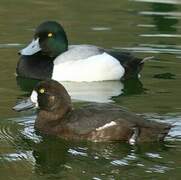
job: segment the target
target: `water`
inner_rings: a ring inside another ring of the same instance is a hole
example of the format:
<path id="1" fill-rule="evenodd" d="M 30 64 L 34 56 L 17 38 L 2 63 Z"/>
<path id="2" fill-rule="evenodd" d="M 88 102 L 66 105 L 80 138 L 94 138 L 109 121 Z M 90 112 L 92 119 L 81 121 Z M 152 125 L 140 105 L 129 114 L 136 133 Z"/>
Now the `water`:
<path id="1" fill-rule="evenodd" d="M 114 179 L 180 179 L 181 161 L 180 163 L 181 149 L 181 103 L 180 88 L 181 72 L 180 74 L 181 65 L 180 61 L 181 57 L 181 2 L 177 0 L 117 0 L 113 1 L 109 0 L 105 0 L 86 1 L 81 0 L 77 1 L 69 0 L 64 1 L 22 0 L 1 0 L 0 7 L 0 55 L 0 80 L 1 84 L 0 89 L 0 179 L 12 180 L 14 179 L 18 180 L 73 179 L 91 179 L 95 180 Z M 151 56 L 155 56 L 155 59 L 146 63 L 141 75 L 140 81 L 127 81 L 124 85 L 120 82 L 88 83 L 68 83 L 64 84 L 69 91 L 73 99 L 75 106 L 92 100 L 96 100 L 100 102 L 114 102 L 149 119 L 170 123 L 174 125 L 167 138 L 165 143 L 161 144 L 146 144 L 133 146 L 123 143 L 106 143 L 72 142 L 54 138 L 37 136 L 34 130 L 34 121 L 37 113 L 33 111 L 22 113 L 13 112 L 11 108 L 17 100 L 28 96 L 30 90 L 35 81 L 31 80 L 16 79 L 15 74 L 15 70 L 18 57 L 17 53 L 27 42 L 31 40 L 34 28 L 41 22 L 48 19 L 52 19 L 61 22 L 65 29 L 68 35 L 70 44 L 78 44 L 85 43 L 94 44 L 108 48 L 122 49 L 131 51 L 140 57 Z"/>

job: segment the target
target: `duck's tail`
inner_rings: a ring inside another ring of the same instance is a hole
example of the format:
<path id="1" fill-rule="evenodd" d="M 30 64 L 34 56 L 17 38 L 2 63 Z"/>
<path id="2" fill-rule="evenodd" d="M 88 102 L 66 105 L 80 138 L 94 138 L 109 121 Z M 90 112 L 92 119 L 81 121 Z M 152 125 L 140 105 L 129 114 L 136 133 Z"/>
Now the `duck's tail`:
<path id="1" fill-rule="evenodd" d="M 149 61 L 155 58 L 154 56 L 149 56 L 151 57 L 146 57 L 142 59 L 140 63 L 146 63 L 144 62 Z"/>
<path id="2" fill-rule="evenodd" d="M 159 123 L 153 127 L 146 127 L 141 129 L 140 131 L 140 135 L 138 140 L 139 142 L 143 142 L 145 141 L 150 142 L 152 141 L 157 142 L 164 141 L 165 137 L 167 136 L 169 132 L 172 127 L 172 125 L 164 123 Z"/>
<path id="3" fill-rule="evenodd" d="M 145 62 L 151 60 L 155 58 L 152 55 L 151 57 L 139 58 L 135 57 L 135 56 L 128 52 L 124 52 L 115 50 L 107 50 L 109 51 L 105 51 L 107 52 L 112 56 L 116 58 L 124 68 L 125 70 L 125 74 L 123 78 L 123 80 L 134 78 L 138 78 L 138 75 L 142 69 Z"/>
<path id="4" fill-rule="evenodd" d="M 149 57 L 147 57 L 143 58 L 143 59 L 132 56 L 129 56 L 130 58 L 122 64 L 124 66 L 125 70 L 124 80 L 132 78 L 137 78 L 139 77 L 139 73 L 140 73 L 144 65 L 144 63 L 150 60 L 154 59 L 154 57 L 153 56 Z"/>

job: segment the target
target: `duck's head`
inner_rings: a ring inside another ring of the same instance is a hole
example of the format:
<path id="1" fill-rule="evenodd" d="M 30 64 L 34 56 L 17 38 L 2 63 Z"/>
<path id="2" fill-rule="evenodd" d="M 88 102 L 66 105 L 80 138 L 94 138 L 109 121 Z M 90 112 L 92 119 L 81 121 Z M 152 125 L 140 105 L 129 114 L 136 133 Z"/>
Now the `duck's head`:
<path id="1" fill-rule="evenodd" d="M 68 49 L 68 42 L 66 34 L 62 26 L 58 23 L 54 21 L 46 21 L 41 24 L 36 28 L 34 36 L 32 42 L 26 47 L 20 51 L 20 54 L 23 55 L 32 55 L 40 51 L 44 54 L 50 57 L 56 57 L 60 54 L 64 52 Z"/>
<path id="2" fill-rule="evenodd" d="M 58 82 L 53 80 L 48 80 L 38 83 L 37 85 L 32 92 L 31 97 L 26 100 L 22 101 L 12 108 L 16 111 L 21 111 L 33 108 L 34 107 L 39 108 L 40 112 L 42 111 L 51 113 L 52 112 L 55 114 L 60 114 L 58 115 L 62 116 L 72 108 L 71 101 L 71 99 L 68 93 L 64 87 Z"/>

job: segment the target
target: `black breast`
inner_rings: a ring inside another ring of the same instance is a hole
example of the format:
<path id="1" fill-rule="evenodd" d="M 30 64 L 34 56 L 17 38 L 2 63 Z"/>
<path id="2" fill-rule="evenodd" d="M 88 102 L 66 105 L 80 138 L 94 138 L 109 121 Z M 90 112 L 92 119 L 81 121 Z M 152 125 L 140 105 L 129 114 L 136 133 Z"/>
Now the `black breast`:
<path id="1" fill-rule="evenodd" d="M 20 56 L 19 62 L 18 62 L 16 70 L 17 75 L 23 77 L 37 79 L 41 79 L 41 80 L 49 78 L 51 78 L 53 70 L 53 59 L 47 56 L 43 55 L 39 53 L 36 54 L 31 56 Z"/>

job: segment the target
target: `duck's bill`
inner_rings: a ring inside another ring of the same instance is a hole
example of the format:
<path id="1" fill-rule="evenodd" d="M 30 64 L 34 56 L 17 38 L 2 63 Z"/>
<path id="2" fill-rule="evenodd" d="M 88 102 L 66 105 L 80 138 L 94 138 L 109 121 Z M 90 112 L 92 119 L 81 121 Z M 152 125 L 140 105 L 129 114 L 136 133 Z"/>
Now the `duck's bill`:
<path id="1" fill-rule="evenodd" d="M 40 45 L 39 42 L 39 38 L 35 39 L 32 40 L 32 41 L 28 46 L 21 50 L 20 51 L 19 53 L 22 55 L 32 55 L 40 51 L 41 51 Z"/>
<path id="2" fill-rule="evenodd" d="M 20 102 L 13 107 L 13 110 L 18 111 L 18 112 L 23 111 L 34 108 L 35 106 L 36 108 L 36 103 L 32 102 L 30 98 L 26 99 L 28 100 L 24 100 Z"/>

